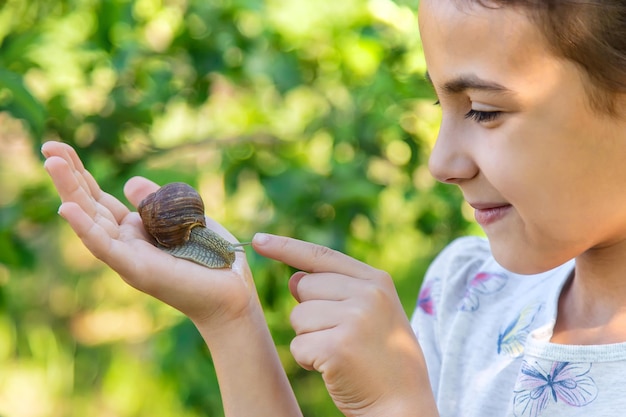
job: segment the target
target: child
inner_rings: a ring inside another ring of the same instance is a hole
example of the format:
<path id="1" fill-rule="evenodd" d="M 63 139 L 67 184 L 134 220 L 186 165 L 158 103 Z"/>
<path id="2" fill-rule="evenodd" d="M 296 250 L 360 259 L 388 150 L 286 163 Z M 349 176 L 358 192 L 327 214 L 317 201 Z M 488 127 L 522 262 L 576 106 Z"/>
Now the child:
<path id="1" fill-rule="evenodd" d="M 490 241 L 467 237 L 454 242 L 437 258 L 427 273 L 411 325 L 404 315 L 389 275 L 337 252 L 289 238 L 259 234 L 252 240 L 255 251 L 303 270 L 293 275 L 288 285 L 299 303 L 290 316 L 296 335 L 291 347 L 295 358 L 303 367 L 321 372 L 333 400 L 346 416 L 614 416 L 626 409 L 622 379 L 626 371 L 626 131 L 626 2 L 622 0 L 587 1 L 567 0 L 421 0 L 419 20 L 429 74 L 443 111 L 440 135 L 430 160 L 430 169 L 438 180 L 459 186 Z M 89 249 L 133 285 L 188 314 L 206 340 L 215 361 L 227 415 L 300 415 L 269 336 L 244 257 L 239 254 L 232 270 L 211 270 L 164 255 L 147 242 L 137 215 L 101 191 L 69 147 L 55 142 L 44 145 L 47 167 L 64 202 L 59 210 Z M 134 205 L 157 186 L 143 178 L 129 180 L 124 192 Z M 234 347 L 249 347 L 242 356 L 232 357 Z M 264 384 L 246 384 L 246 379 L 263 380 Z"/>
<path id="2" fill-rule="evenodd" d="M 626 273 L 626 21 L 626 1 L 478 1 L 423 0 L 420 7 L 420 26 L 429 73 L 443 111 L 440 135 L 430 158 L 430 170 L 438 180 L 459 186 L 490 241 L 467 237 L 451 244 L 433 264 L 423 285 L 413 323 L 425 355 L 441 416 L 613 416 L 623 414 L 626 404 L 623 393 L 626 368 Z"/>

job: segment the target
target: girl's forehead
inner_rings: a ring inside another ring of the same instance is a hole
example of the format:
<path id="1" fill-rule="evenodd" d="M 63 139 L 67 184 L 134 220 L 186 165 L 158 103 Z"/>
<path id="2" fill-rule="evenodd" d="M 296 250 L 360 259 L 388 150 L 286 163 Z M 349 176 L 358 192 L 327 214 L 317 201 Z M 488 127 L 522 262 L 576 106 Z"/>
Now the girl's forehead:
<path id="1" fill-rule="evenodd" d="M 507 40 L 512 38 L 529 37 L 527 42 L 537 41 L 540 36 L 539 28 L 531 20 L 528 15 L 518 8 L 508 7 L 491 8 L 483 6 L 473 1 L 463 2 L 463 6 L 459 5 L 459 1 L 451 0 L 420 0 L 419 14 L 420 30 L 430 36 L 433 32 L 451 41 L 465 40 L 486 37 L 494 41 Z"/>
<path id="2" fill-rule="evenodd" d="M 535 23 L 523 12 L 511 7 L 497 8 L 488 8 L 474 3 L 461 7 L 456 0 L 421 0 L 419 11 L 419 18 L 421 35 L 430 75 L 436 81 L 442 71 L 470 72 L 496 80 L 537 68 L 549 61 L 554 61 L 555 57 Z"/>

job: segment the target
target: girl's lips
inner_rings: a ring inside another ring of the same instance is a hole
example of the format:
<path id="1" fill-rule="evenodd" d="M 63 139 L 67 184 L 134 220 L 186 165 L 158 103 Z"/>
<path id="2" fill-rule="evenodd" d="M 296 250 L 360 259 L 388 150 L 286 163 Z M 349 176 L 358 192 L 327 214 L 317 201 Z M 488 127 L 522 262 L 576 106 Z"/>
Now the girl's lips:
<path id="1" fill-rule="evenodd" d="M 471 204 L 475 209 L 475 219 L 480 225 L 484 227 L 494 223 L 503 218 L 508 212 L 512 207 L 512 206 L 508 204 L 500 205 L 476 204 L 477 205 Z"/>

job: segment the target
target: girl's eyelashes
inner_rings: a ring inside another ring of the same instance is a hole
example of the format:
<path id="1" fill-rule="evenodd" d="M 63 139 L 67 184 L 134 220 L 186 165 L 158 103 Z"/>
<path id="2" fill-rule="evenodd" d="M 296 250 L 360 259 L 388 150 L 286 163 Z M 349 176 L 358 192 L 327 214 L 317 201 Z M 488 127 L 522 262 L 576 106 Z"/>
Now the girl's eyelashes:
<path id="1" fill-rule="evenodd" d="M 468 113 L 465 114 L 465 119 L 471 119 L 479 123 L 485 123 L 490 122 L 494 120 L 501 115 L 502 111 L 480 111 L 471 109 Z"/>
<path id="2" fill-rule="evenodd" d="M 464 119 L 470 119 L 478 123 L 487 123 L 493 121 L 501 115 L 502 111 L 482 111 L 478 110 L 470 109 L 470 111 L 464 115 Z M 432 105 L 440 106 L 440 101 L 436 100 Z"/>

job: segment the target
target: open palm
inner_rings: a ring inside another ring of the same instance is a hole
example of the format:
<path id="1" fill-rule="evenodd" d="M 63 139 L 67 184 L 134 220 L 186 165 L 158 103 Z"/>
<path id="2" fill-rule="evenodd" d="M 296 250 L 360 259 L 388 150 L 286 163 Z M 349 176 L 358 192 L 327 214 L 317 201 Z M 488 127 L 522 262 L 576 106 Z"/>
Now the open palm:
<path id="1" fill-rule="evenodd" d="M 138 214 L 129 210 L 124 204 L 111 195 L 101 190 L 96 181 L 86 169 L 73 149 L 68 145 L 57 142 L 48 142 L 42 146 L 42 152 L 46 158 L 45 167 L 52 179 L 63 202 L 58 212 L 67 221 L 86 247 L 98 258 L 115 270 L 130 285 L 161 300 L 179 310 L 196 322 L 213 322 L 217 320 L 227 320 L 240 315 L 252 304 L 256 294 L 250 271 L 243 254 L 238 253 L 232 269 L 210 269 L 169 255 L 154 247 L 144 229 Z M 159 189 L 158 185 L 142 177 L 134 177 L 125 184 L 124 192 L 129 201 L 135 206 L 150 193 Z M 216 222 L 207 218 L 207 226 L 220 234 L 228 240 L 235 243 L 235 238 Z"/>

